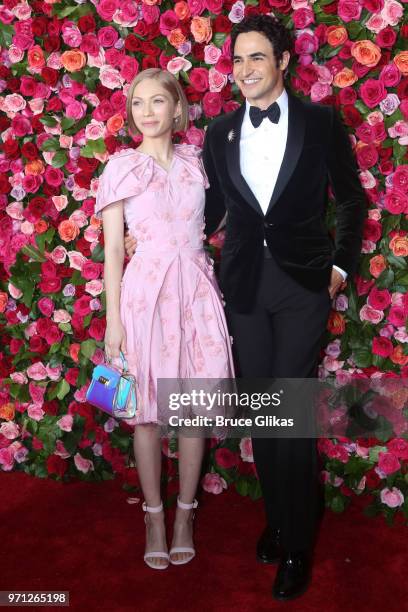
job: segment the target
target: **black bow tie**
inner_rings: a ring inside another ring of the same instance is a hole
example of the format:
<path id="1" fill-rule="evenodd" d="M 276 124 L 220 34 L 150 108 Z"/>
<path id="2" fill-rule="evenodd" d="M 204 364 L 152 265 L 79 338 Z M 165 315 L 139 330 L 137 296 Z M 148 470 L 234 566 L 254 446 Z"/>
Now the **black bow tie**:
<path id="1" fill-rule="evenodd" d="M 273 102 L 266 110 L 262 110 L 257 107 L 251 106 L 249 110 L 249 116 L 253 126 L 256 128 L 261 124 L 264 118 L 268 117 L 271 122 L 276 124 L 279 122 L 280 114 L 280 108 L 277 102 Z"/>

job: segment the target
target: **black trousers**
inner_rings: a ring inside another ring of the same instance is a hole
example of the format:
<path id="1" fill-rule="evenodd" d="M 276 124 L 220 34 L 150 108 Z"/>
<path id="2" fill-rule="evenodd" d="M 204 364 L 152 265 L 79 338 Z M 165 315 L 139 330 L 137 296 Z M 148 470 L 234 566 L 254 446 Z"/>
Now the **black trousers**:
<path id="1" fill-rule="evenodd" d="M 307 378 L 315 376 L 321 343 L 330 310 L 330 298 L 327 288 L 317 293 L 303 288 L 280 268 L 266 249 L 262 275 L 254 309 L 249 313 L 236 313 L 227 308 L 228 323 L 232 337 L 238 376 L 250 378 Z M 268 525 L 281 530 L 283 548 L 288 552 L 300 551 L 312 547 L 317 521 L 318 513 L 321 507 L 321 491 L 318 480 L 318 459 L 315 439 L 305 438 L 292 439 L 286 438 L 253 438 L 254 458 L 263 494 Z"/>

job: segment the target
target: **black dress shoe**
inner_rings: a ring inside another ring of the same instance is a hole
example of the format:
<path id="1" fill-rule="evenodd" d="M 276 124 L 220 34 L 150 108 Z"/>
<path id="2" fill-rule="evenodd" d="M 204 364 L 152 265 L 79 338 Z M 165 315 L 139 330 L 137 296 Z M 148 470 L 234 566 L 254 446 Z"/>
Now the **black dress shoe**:
<path id="1" fill-rule="evenodd" d="M 311 556 L 309 552 L 301 552 L 297 553 L 289 553 L 284 555 L 279 566 L 273 587 L 272 593 L 274 598 L 280 600 L 288 600 L 293 599 L 303 594 L 307 589 L 309 585 L 311 577 Z"/>
<path id="2" fill-rule="evenodd" d="M 256 555 L 257 560 L 262 563 L 269 564 L 277 563 L 281 559 L 282 553 L 280 542 L 280 533 L 279 529 L 273 529 L 266 527 L 257 544 Z"/>

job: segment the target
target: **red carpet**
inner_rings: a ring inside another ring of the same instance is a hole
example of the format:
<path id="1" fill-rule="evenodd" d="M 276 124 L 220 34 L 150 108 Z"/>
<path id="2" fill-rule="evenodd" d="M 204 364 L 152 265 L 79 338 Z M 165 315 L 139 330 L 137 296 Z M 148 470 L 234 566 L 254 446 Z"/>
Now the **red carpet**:
<path id="1" fill-rule="evenodd" d="M 313 585 L 303 597 L 293 602 L 277 603 L 269 595 L 276 568 L 255 563 L 254 552 L 256 540 L 263 526 L 263 505 L 228 491 L 220 496 L 202 495 L 196 521 L 197 558 L 187 566 L 170 568 L 161 572 L 148 569 L 142 561 L 144 531 L 141 505 L 129 505 L 119 482 L 61 484 L 53 481 L 36 479 L 21 473 L 2 473 L 0 477 L 1 523 L 1 551 L 0 590 L 70 590 L 70 610 L 85 611 L 189 612 L 234 610 L 234 612 L 257 612 L 270 610 L 339 612 L 400 611 L 407 608 L 408 596 L 407 565 L 408 559 L 408 530 L 402 525 L 387 527 L 382 518 L 367 519 L 358 507 L 352 507 L 342 516 L 327 512 L 322 525 L 316 552 Z"/>

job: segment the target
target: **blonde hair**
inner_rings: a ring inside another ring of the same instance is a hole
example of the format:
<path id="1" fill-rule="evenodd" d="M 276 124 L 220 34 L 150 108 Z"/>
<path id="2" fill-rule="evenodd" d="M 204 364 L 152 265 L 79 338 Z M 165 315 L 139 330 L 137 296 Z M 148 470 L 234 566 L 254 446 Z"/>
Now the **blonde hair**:
<path id="1" fill-rule="evenodd" d="M 137 127 L 134 121 L 132 111 L 132 103 L 134 91 L 137 85 L 142 81 L 146 79 L 153 79 L 158 81 L 162 86 L 171 96 L 175 103 L 180 102 L 181 110 L 181 115 L 175 119 L 174 131 L 185 131 L 189 126 L 188 104 L 186 96 L 182 87 L 179 82 L 170 72 L 156 68 L 148 68 L 137 75 L 131 83 L 127 93 L 126 108 L 128 128 L 132 135 L 140 135 L 140 131 Z"/>

